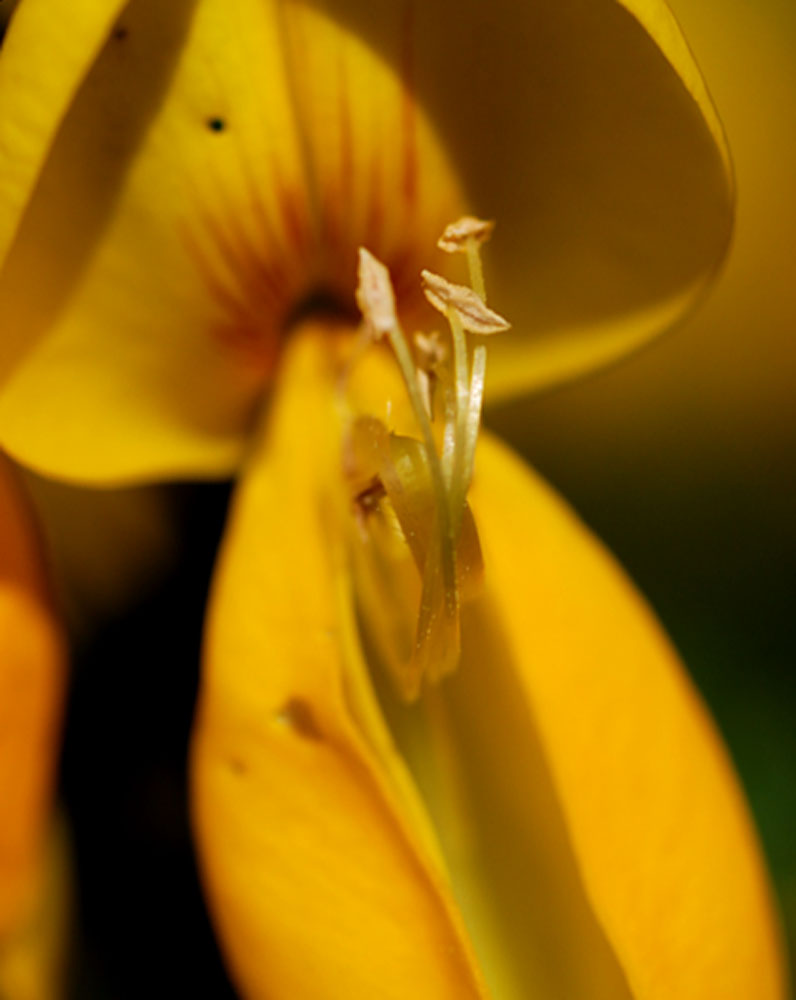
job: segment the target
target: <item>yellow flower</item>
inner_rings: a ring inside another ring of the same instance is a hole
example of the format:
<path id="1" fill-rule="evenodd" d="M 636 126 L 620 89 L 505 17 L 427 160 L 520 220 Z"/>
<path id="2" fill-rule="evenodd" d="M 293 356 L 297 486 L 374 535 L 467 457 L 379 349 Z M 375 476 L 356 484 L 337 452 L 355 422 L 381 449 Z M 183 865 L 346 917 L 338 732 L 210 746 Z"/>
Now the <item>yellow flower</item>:
<path id="1" fill-rule="evenodd" d="M 494 439 L 481 442 L 470 500 L 486 564 L 484 591 L 462 610 L 462 661 L 454 675 L 407 706 L 374 668 L 385 634 L 375 622 L 355 559 L 357 526 L 343 469 L 350 414 L 369 414 L 401 428 L 405 406 L 392 361 L 376 349 L 352 366 L 356 249 L 364 244 L 390 267 L 404 324 L 429 323 L 417 275 L 447 268 L 430 250 L 446 223 L 469 207 L 499 218 L 501 231 L 486 270 L 490 295 L 515 326 L 489 351 L 491 396 L 547 386 L 612 360 L 670 324 L 697 299 L 726 248 L 732 213 L 728 159 L 715 114 L 672 17 L 657 0 L 366 4 L 353 0 L 175 0 L 171 3 L 21 0 L 0 61 L 0 260 L 4 335 L 0 351 L 0 442 L 15 456 L 49 475 L 100 483 L 242 471 L 211 600 L 202 691 L 192 754 L 195 830 L 213 919 L 235 982 L 247 998 L 496 997 L 778 998 L 784 991 L 776 929 L 754 837 L 726 758 L 666 639 L 617 567 L 559 500 Z"/>

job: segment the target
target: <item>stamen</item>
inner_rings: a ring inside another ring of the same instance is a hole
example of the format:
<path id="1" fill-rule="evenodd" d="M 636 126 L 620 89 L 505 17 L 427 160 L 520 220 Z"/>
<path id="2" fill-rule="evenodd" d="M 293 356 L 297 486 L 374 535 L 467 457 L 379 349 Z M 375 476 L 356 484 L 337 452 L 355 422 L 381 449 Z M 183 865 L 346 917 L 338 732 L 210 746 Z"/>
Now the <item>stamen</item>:
<path id="1" fill-rule="evenodd" d="M 467 254 L 470 282 L 474 292 L 485 302 L 486 298 L 485 284 L 481 259 L 478 245 L 472 237 L 467 243 Z"/>
<path id="2" fill-rule="evenodd" d="M 374 339 L 379 340 L 398 326 L 394 293 L 388 269 L 374 256 L 364 248 L 360 248 L 359 255 L 358 286 L 356 292 L 356 300 L 366 324 Z"/>
<path id="3" fill-rule="evenodd" d="M 471 216 L 464 216 L 448 225 L 437 243 L 438 247 L 448 253 L 465 252 L 472 241 L 478 247 L 490 238 L 495 226 L 494 221 L 481 219 Z"/>
<path id="4" fill-rule="evenodd" d="M 480 219 L 470 216 L 465 216 L 448 226 L 437 244 L 439 248 L 449 253 L 462 252 L 466 253 L 468 262 L 470 282 L 472 288 L 481 299 L 486 301 L 485 285 L 479 247 L 489 239 L 494 228 L 494 222 Z"/>
<path id="5" fill-rule="evenodd" d="M 468 287 L 452 283 L 443 277 L 425 269 L 421 274 L 423 289 L 427 299 L 438 311 L 447 316 L 449 310 L 454 309 L 458 314 L 462 327 L 470 332 L 485 335 L 499 333 L 510 329 L 510 323 L 501 316 L 487 307 L 483 299 Z"/>
<path id="6" fill-rule="evenodd" d="M 453 464 L 449 484 L 449 499 L 454 530 L 458 530 L 465 497 L 461 487 L 469 405 L 469 377 L 466 338 L 457 309 L 450 308 L 447 313 L 453 341 L 456 394 L 456 404 Z"/>
<path id="7" fill-rule="evenodd" d="M 494 224 L 466 216 L 447 228 L 439 244 L 444 250 L 467 252 L 474 289 L 452 283 L 430 271 L 422 271 L 423 289 L 429 301 L 447 318 L 451 334 L 453 369 L 446 364 L 447 351 L 436 334 L 416 334 L 414 359 L 398 320 L 394 293 L 387 268 L 365 249 L 360 247 L 357 298 L 371 340 L 388 339 L 399 367 L 422 441 L 396 436 L 374 417 L 359 418 L 352 427 L 346 461 L 354 491 L 354 508 L 361 531 L 368 532 L 368 519 L 384 507 L 392 512 L 422 578 L 415 644 L 409 663 L 386 656 L 402 697 L 410 701 L 418 697 L 424 678 L 434 684 L 458 665 L 460 646 L 460 600 L 472 597 L 481 579 L 481 559 L 477 533 L 466 499 L 472 478 L 485 381 L 486 348 L 480 344 L 469 357 L 466 331 L 490 335 L 510 328 L 508 322 L 485 305 L 478 247 L 489 237 Z M 438 381 L 444 389 L 444 425 L 441 456 L 430 424 L 434 417 L 434 390 Z"/>
<path id="8" fill-rule="evenodd" d="M 474 349 L 471 375 L 469 405 L 465 443 L 465 452 L 463 480 L 463 486 L 465 497 L 472 480 L 475 451 L 479 429 L 485 384 L 487 350 L 484 345 L 479 345 Z"/>
<path id="9" fill-rule="evenodd" d="M 394 297 L 387 269 L 366 248 L 359 248 L 359 285 L 357 297 L 368 325 L 381 334 L 386 333 L 395 354 L 424 443 L 436 501 L 434 518 L 436 529 L 423 574 L 423 587 L 416 653 L 421 677 L 425 673 L 429 652 L 429 641 L 433 636 L 432 623 L 439 618 L 440 605 L 446 631 L 455 631 L 457 642 L 449 654 L 458 659 L 458 622 L 459 607 L 455 565 L 456 538 L 453 531 L 441 467 L 428 414 L 426 410 L 410 352 L 394 311 Z M 441 584 L 436 571 L 441 566 Z"/>
<path id="10" fill-rule="evenodd" d="M 440 378 L 440 373 L 447 357 L 447 353 L 439 336 L 435 331 L 430 334 L 416 333 L 414 339 L 417 362 L 417 373 L 420 386 L 430 419 L 434 421 L 434 408 L 436 388 Z"/>

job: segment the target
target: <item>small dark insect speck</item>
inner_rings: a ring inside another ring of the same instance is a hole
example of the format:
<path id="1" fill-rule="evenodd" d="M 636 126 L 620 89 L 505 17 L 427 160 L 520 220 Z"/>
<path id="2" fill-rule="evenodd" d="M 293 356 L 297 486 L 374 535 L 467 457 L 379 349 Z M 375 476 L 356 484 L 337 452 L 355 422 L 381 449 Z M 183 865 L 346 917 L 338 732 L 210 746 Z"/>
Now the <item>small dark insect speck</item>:
<path id="1" fill-rule="evenodd" d="M 212 131 L 216 132 L 220 132 L 224 131 L 226 127 L 226 123 L 224 119 L 220 117 L 209 117 L 206 123 L 208 128 Z"/>

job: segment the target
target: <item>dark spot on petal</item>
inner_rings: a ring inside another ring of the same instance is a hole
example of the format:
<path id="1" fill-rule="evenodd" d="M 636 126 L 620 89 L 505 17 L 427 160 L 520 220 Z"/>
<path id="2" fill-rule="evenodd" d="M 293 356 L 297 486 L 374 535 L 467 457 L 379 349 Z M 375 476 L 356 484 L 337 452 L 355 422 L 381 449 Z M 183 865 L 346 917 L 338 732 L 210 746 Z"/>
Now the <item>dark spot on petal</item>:
<path id="1" fill-rule="evenodd" d="M 226 122 L 223 118 L 216 116 L 207 119 L 206 124 L 209 129 L 214 132 L 223 132 L 226 128 Z"/>
<path id="2" fill-rule="evenodd" d="M 242 775 L 248 773 L 248 768 L 245 762 L 241 759 L 237 757 L 230 757 L 228 760 L 228 766 L 232 772 L 238 775 Z"/>
<path id="3" fill-rule="evenodd" d="M 127 39 L 129 35 L 129 30 L 126 26 L 120 25 L 115 28 L 112 33 L 112 38 L 117 41 L 123 41 Z"/>
<path id="4" fill-rule="evenodd" d="M 293 698 L 287 701 L 275 715 L 275 720 L 279 725 L 289 728 L 298 735 L 306 739 L 316 741 L 323 739 L 323 735 L 318 727 L 310 707 L 303 699 Z"/>

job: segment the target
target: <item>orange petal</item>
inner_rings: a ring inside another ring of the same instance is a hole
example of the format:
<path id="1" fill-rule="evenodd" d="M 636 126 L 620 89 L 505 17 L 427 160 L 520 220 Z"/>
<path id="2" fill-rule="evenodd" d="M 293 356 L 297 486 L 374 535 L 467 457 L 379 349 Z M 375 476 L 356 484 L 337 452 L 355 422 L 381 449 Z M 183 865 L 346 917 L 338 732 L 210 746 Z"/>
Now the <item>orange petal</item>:
<path id="1" fill-rule="evenodd" d="M 35 527 L 8 460 L 0 456 L 0 939 L 26 917 L 41 860 L 45 830 L 49 818 L 65 681 L 65 654 L 63 637 L 53 607 Z"/>
<path id="2" fill-rule="evenodd" d="M 24 915 L 9 933 L 0 937 L 0 996 L 5 1000 L 58 1000 L 66 996 L 72 891 L 69 845 L 65 823 L 59 819 L 53 823 L 39 860 L 28 907 Z"/>
<path id="3" fill-rule="evenodd" d="M 483 991 L 435 843 L 413 789 L 368 699 L 355 683 L 357 648 L 341 554 L 340 501 L 333 484 L 339 482 L 341 455 L 328 329 L 299 339 L 291 343 L 265 438 L 253 452 L 236 499 L 211 598 L 201 693 L 192 751 L 194 822 L 201 867 L 213 918 L 236 985 L 246 997 L 327 998 L 377 997 L 389 1000 L 484 997 Z"/>

